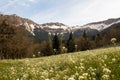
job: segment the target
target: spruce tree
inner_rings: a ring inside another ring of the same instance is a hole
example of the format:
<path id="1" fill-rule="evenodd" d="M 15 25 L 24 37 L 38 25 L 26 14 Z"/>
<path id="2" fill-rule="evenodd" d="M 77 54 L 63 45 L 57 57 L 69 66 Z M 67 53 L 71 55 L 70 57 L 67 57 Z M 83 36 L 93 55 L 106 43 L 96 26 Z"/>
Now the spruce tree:
<path id="1" fill-rule="evenodd" d="M 90 48 L 90 44 L 89 39 L 87 36 L 86 31 L 84 31 L 82 37 L 80 41 L 81 41 L 80 47 L 82 48 L 79 50 L 83 50 L 81 51 L 86 50 Z"/>
<path id="2" fill-rule="evenodd" d="M 75 50 L 75 45 L 73 37 L 73 33 L 71 32 L 69 36 L 69 38 L 67 42 L 67 46 L 68 52 L 74 52 Z"/>
<path id="3" fill-rule="evenodd" d="M 59 53 L 60 47 L 59 39 L 58 38 L 57 34 L 55 34 L 55 36 L 53 38 L 53 47 L 55 54 Z"/>

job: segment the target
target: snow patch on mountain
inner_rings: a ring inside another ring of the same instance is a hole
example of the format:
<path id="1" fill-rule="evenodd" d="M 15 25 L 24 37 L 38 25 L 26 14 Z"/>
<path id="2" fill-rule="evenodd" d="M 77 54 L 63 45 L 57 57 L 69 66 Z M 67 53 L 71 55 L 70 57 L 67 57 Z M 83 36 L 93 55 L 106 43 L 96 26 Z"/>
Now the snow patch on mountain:
<path id="1" fill-rule="evenodd" d="M 95 29 L 100 31 L 105 29 L 109 27 L 114 24 L 120 23 L 120 20 L 117 21 L 109 24 L 101 23 L 93 24 L 95 23 L 91 24 L 89 24 L 79 27 L 82 28 L 88 28 Z"/>
<path id="2" fill-rule="evenodd" d="M 35 34 L 34 33 L 35 25 L 31 24 L 29 25 L 26 21 L 24 24 L 26 30 L 30 32 L 34 37 Z"/>
<path id="3" fill-rule="evenodd" d="M 55 29 L 61 29 L 65 30 L 69 27 L 67 26 L 62 26 L 50 25 L 52 26 L 46 25 L 48 26 L 44 26 L 44 28 L 48 28 Z"/>

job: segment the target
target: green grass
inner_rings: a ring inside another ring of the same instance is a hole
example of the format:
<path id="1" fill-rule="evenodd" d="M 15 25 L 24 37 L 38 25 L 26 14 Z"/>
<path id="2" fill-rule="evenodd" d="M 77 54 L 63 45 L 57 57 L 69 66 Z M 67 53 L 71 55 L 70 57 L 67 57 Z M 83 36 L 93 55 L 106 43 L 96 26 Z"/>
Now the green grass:
<path id="1" fill-rule="evenodd" d="M 10 60 L 1 60 L 0 63 L 0 80 L 120 80 L 120 47 L 112 47 L 108 48 L 104 48 L 92 50 L 90 50 L 78 52 L 66 54 L 57 55 L 48 57 L 37 58 L 29 59 Z"/>

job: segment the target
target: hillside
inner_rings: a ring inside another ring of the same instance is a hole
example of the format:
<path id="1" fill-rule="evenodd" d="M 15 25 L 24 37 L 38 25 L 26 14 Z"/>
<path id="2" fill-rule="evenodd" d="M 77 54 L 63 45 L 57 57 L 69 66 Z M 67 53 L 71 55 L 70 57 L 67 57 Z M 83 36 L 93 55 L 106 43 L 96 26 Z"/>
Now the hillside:
<path id="1" fill-rule="evenodd" d="M 67 40 L 69 36 L 69 32 L 71 31 L 75 33 L 73 33 L 75 39 L 76 38 L 82 36 L 83 32 L 86 31 L 86 34 L 91 37 L 92 36 L 96 36 L 94 35 L 100 34 L 98 33 L 108 28 L 112 25 L 116 24 L 120 22 L 120 18 L 114 18 L 102 21 L 95 22 L 89 23 L 85 25 L 70 26 L 59 22 L 52 22 L 41 24 L 40 22 L 40 24 L 33 21 L 29 19 L 25 18 L 23 18 L 15 14 L 10 15 L 0 14 L 0 25 L 5 19 L 9 25 L 12 26 L 20 27 L 24 27 L 27 32 L 27 34 L 28 34 L 35 38 L 34 40 L 37 42 L 44 41 L 44 40 L 48 40 L 48 34 L 49 32 L 52 33 L 52 37 L 55 33 L 63 33 L 63 38 L 61 39 L 66 40 Z M 107 30 L 106 31 L 107 33 Z"/>
<path id="2" fill-rule="evenodd" d="M 37 58 L 32 59 L 26 58 L 28 59 L 12 60 L 4 60 L 0 61 L 0 80 L 119 80 L 120 78 L 120 63 L 119 65 L 120 59 L 120 46 L 117 47 L 103 48 L 100 49 L 90 50 L 85 51 L 59 55 L 47 57 Z"/>

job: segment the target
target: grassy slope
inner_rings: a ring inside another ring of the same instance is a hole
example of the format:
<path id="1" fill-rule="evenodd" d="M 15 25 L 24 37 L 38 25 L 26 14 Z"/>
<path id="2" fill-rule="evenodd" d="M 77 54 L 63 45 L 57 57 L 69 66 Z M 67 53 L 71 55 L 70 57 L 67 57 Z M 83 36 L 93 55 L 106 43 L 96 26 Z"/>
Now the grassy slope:
<path id="1" fill-rule="evenodd" d="M 107 48 L 92 50 L 85 51 L 59 55 L 47 57 L 38 58 L 30 59 L 12 60 L 4 60 L 0 61 L 0 80 L 43 80 L 47 79 L 54 80 L 119 80 L 120 78 L 120 47 L 110 47 L 112 48 Z"/>

